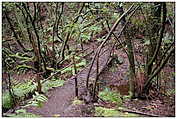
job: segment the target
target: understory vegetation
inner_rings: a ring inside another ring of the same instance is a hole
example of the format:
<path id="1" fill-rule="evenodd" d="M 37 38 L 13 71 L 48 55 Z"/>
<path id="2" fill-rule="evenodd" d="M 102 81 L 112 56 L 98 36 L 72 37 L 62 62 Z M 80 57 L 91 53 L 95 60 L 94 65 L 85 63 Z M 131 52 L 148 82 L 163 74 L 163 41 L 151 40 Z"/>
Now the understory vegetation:
<path id="1" fill-rule="evenodd" d="M 3 112 L 2 116 L 9 117 L 48 117 L 73 116 L 120 117 L 165 116 L 175 116 L 175 2 L 104 2 L 100 3 L 94 2 L 82 2 L 78 3 L 66 2 L 2 2 L 2 108 Z"/>

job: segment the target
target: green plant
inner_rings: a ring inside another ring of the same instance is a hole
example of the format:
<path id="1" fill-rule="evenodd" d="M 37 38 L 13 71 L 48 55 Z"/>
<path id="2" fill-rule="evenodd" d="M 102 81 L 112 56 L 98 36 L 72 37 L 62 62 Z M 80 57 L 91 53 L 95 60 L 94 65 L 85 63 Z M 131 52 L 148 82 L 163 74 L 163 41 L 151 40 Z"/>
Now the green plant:
<path id="1" fill-rule="evenodd" d="M 72 103 L 74 105 L 79 105 L 84 103 L 84 102 L 76 98 L 75 98 Z"/>
<path id="2" fill-rule="evenodd" d="M 112 109 L 101 107 L 95 107 L 95 116 L 99 116 L 108 117 L 115 117 L 119 116 L 119 112 L 114 109 Z"/>
<path id="3" fill-rule="evenodd" d="M 80 37 L 82 38 L 84 42 L 87 42 L 90 38 L 90 34 L 84 33 L 82 33 Z"/>
<path id="4" fill-rule="evenodd" d="M 4 94 L 3 92 L 2 99 L 2 107 L 8 109 L 9 109 L 13 107 L 13 101 L 11 96 L 9 92 L 5 92 Z"/>
<path id="5" fill-rule="evenodd" d="M 33 93 L 34 92 L 36 88 L 36 85 L 32 80 L 24 83 L 19 83 L 11 88 L 13 88 L 13 91 L 15 98 L 22 100 L 30 93 Z M 2 96 L 2 102 L 3 108 L 7 108 L 8 109 L 12 108 L 13 104 L 13 100 L 11 96 L 10 95 L 9 91 L 5 92 L 4 92 Z"/>
<path id="6" fill-rule="evenodd" d="M 40 94 L 37 92 L 36 91 L 34 96 L 33 94 L 33 98 L 29 101 L 27 105 L 25 105 L 25 107 L 30 106 L 42 107 L 44 102 L 48 101 L 47 100 L 47 97 L 45 95 L 41 94 Z"/>
<path id="7" fill-rule="evenodd" d="M 73 65 L 69 67 L 68 67 L 61 71 L 62 75 L 64 73 L 67 73 L 72 72 L 74 75 L 74 69 Z M 86 60 L 82 60 L 82 61 L 76 64 L 76 67 L 78 71 L 82 68 L 81 67 L 85 66 L 86 64 Z M 77 60 L 79 57 L 76 57 Z"/>
<path id="8" fill-rule="evenodd" d="M 167 97 L 168 96 L 173 95 L 175 95 L 175 89 L 168 89 L 166 92 Z"/>
<path id="9" fill-rule="evenodd" d="M 18 109 L 20 110 L 16 110 L 15 113 L 12 113 L 6 115 L 9 117 L 40 117 L 40 116 L 35 114 L 29 113 L 24 109 Z"/>
<path id="10" fill-rule="evenodd" d="M 99 93 L 99 97 L 106 101 L 113 102 L 111 103 L 115 103 L 118 105 L 116 106 L 121 106 L 122 105 L 122 101 L 120 93 L 114 92 L 107 88 L 106 89 Z"/>
<path id="11" fill-rule="evenodd" d="M 36 86 L 36 82 L 35 84 L 32 80 L 29 81 L 24 83 L 20 83 L 16 85 L 13 87 L 14 95 L 18 98 L 23 98 L 29 94 L 29 93 L 33 93 L 35 91 L 37 84 Z"/>
<path id="12" fill-rule="evenodd" d="M 52 80 L 49 80 L 42 84 L 42 90 L 44 93 L 48 91 L 48 90 L 53 88 L 56 87 L 63 86 L 64 84 L 64 80 L 57 79 L 53 78 Z"/>

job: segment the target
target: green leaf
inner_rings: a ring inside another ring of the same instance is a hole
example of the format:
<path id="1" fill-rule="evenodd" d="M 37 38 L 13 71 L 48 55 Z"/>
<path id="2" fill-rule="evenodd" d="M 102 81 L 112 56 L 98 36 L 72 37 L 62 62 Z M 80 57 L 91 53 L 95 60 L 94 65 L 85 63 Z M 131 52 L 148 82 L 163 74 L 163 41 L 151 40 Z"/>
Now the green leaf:
<path id="1" fill-rule="evenodd" d="M 145 40 L 144 46 L 145 45 L 150 45 L 150 40 Z"/>
<path id="2" fill-rule="evenodd" d="M 116 109 L 112 109 L 101 107 L 95 107 L 95 116 L 99 116 L 108 117 L 115 117 L 120 116 L 120 112 L 115 110 Z"/>
<path id="3" fill-rule="evenodd" d="M 75 98 L 72 103 L 74 105 L 79 105 L 85 103 L 83 101 L 76 98 Z"/>
<path id="4" fill-rule="evenodd" d="M 19 84 L 13 87 L 14 95 L 20 98 L 25 97 L 23 96 L 30 94 L 28 93 L 32 93 L 36 88 L 36 85 L 34 85 L 33 81 L 29 81 L 24 83 L 19 83 Z"/>
<path id="5" fill-rule="evenodd" d="M 61 74 L 68 72 L 71 72 L 73 68 L 71 67 L 73 66 L 66 68 L 65 69 L 61 71 Z"/>
<path id="6" fill-rule="evenodd" d="M 17 114 L 11 113 L 7 114 L 8 117 L 17 117 L 15 118 L 22 117 L 22 118 L 29 117 L 40 117 L 40 116 L 32 113 L 28 113 L 25 109 L 19 109 L 21 110 L 17 110 L 16 113 Z M 23 110 L 23 111 L 22 112 L 22 110 Z"/>
<path id="7" fill-rule="evenodd" d="M 88 34 L 83 34 L 82 32 L 81 37 L 83 40 L 83 41 L 88 40 L 90 39 L 90 35 Z"/>
<path id="8" fill-rule="evenodd" d="M 9 92 L 5 92 L 4 94 L 3 92 L 2 99 L 2 107 L 8 109 L 9 109 L 13 107 L 13 101 L 11 96 Z"/>
<path id="9" fill-rule="evenodd" d="M 24 109 L 20 109 L 18 110 L 14 111 L 17 113 L 24 113 L 28 112 Z"/>
<path id="10" fill-rule="evenodd" d="M 64 80 L 56 79 L 51 79 L 53 80 L 49 80 L 42 84 L 42 90 L 43 92 L 47 92 L 48 90 L 53 88 L 56 87 L 63 86 L 65 81 Z"/>
<path id="11" fill-rule="evenodd" d="M 26 106 L 31 106 L 42 107 L 44 102 L 46 102 L 48 100 L 46 96 L 42 94 L 40 94 L 37 92 L 36 91 L 34 96 L 33 94 L 33 97 L 28 103 Z"/>
<path id="12" fill-rule="evenodd" d="M 86 60 L 83 60 L 83 61 L 77 64 L 76 63 L 76 67 L 85 66 L 86 64 Z"/>
<path id="13" fill-rule="evenodd" d="M 106 101 L 109 101 L 115 103 L 119 106 L 122 105 L 122 99 L 119 97 L 121 97 L 120 93 L 115 92 L 111 91 L 110 90 L 106 88 L 106 89 L 100 92 L 99 95 L 100 98 Z"/>
<path id="14" fill-rule="evenodd" d="M 102 30 L 103 29 L 99 26 L 92 26 L 91 25 L 90 30 L 94 31 L 98 31 L 98 32 Z"/>

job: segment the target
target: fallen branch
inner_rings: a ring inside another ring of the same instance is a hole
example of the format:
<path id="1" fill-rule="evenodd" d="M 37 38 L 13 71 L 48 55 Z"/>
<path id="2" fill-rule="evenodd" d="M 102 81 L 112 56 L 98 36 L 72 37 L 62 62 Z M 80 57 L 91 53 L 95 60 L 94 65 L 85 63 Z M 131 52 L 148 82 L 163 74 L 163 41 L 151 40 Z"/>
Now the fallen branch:
<path id="1" fill-rule="evenodd" d="M 147 113 L 139 111 L 136 111 L 128 109 L 118 109 L 116 110 L 126 112 L 133 113 L 143 115 L 149 116 L 152 117 L 160 117 L 160 115 L 150 114 L 152 113 Z"/>

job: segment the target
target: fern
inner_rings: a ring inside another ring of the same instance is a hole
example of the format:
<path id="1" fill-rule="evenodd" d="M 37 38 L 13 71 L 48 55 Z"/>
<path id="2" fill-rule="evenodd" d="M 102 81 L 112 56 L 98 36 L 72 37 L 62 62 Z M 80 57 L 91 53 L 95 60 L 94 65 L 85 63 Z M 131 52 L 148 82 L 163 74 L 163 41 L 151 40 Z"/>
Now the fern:
<path id="1" fill-rule="evenodd" d="M 13 92 L 15 97 L 21 100 L 23 100 L 25 97 L 26 96 L 30 93 L 33 93 L 34 92 L 36 88 L 36 84 L 35 84 L 31 81 L 23 83 L 18 83 L 18 84 L 12 87 L 13 88 Z M 8 91 L 4 93 L 3 92 L 2 98 L 3 108 L 7 108 L 8 109 L 12 107 L 13 106 L 13 102 L 12 98 L 9 93 Z"/>
<path id="2" fill-rule="evenodd" d="M 81 37 L 83 40 L 84 41 L 88 41 L 90 38 L 90 34 L 85 34 L 87 33 L 83 34 L 82 32 Z"/>
<path id="3" fill-rule="evenodd" d="M 63 86 L 64 84 L 64 80 L 56 79 L 51 79 L 53 80 L 49 80 L 42 84 L 42 90 L 44 93 L 48 91 L 48 90 L 53 88 L 56 87 Z"/>
<path id="4" fill-rule="evenodd" d="M 91 31 L 95 31 L 100 32 L 102 30 L 101 26 L 98 26 L 94 25 L 96 26 L 91 26 L 90 29 Z"/>
<path id="5" fill-rule="evenodd" d="M 119 97 L 121 97 L 120 93 L 115 92 L 111 91 L 107 88 L 105 90 L 99 93 L 99 98 L 100 96 L 103 100 L 108 101 L 114 103 L 115 103 L 119 106 L 123 105 L 122 104 L 122 99 Z"/>
<path id="6" fill-rule="evenodd" d="M 9 117 L 40 117 L 40 116 L 32 113 L 28 113 L 25 109 L 18 109 L 20 110 L 16 110 L 15 113 L 13 113 L 5 114 Z"/>
<path id="7" fill-rule="evenodd" d="M 112 109 L 101 107 L 95 107 L 95 116 L 99 116 L 108 117 L 116 117 L 120 115 L 120 113 L 114 109 Z"/>
<path id="8" fill-rule="evenodd" d="M 46 102 L 48 100 L 46 96 L 42 94 L 40 94 L 37 92 L 36 91 L 34 96 L 33 94 L 33 99 L 32 97 L 31 101 L 29 101 L 27 105 L 24 107 L 31 106 L 42 107 L 44 102 Z"/>
<path id="9" fill-rule="evenodd" d="M 76 67 L 79 67 L 87 65 L 86 64 L 86 60 L 81 60 L 83 61 L 77 64 L 76 63 Z"/>
<path id="10" fill-rule="evenodd" d="M 71 66 L 61 71 L 61 74 L 72 72 L 74 72 L 74 70 L 73 66 Z M 76 64 L 77 70 L 80 70 L 81 67 L 86 65 L 86 60 L 82 60 L 81 62 Z"/>
<path id="11" fill-rule="evenodd" d="M 13 87 L 14 95 L 18 97 L 18 98 L 22 98 L 30 93 L 34 92 L 37 86 L 34 82 L 33 84 L 33 81 L 28 81 L 30 82 L 20 83 L 17 85 Z"/>
<path id="12" fill-rule="evenodd" d="M 65 69 L 61 71 L 61 74 L 67 73 L 72 71 L 73 69 L 73 67 L 71 66 L 67 68 L 65 68 Z"/>

